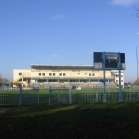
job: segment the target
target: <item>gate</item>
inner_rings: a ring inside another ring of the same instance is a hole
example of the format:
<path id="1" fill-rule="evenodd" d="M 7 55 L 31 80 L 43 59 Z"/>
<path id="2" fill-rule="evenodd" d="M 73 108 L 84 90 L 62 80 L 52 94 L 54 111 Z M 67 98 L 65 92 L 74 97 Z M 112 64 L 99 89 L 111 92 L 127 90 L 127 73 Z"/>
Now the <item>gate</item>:
<path id="1" fill-rule="evenodd" d="M 55 105 L 60 104 L 71 104 L 72 102 L 71 93 L 71 89 L 65 88 L 51 87 L 49 87 L 49 106 L 52 105 L 57 104 Z"/>
<path id="2" fill-rule="evenodd" d="M 28 104 L 26 105 L 35 104 L 39 104 L 39 87 L 29 88 L 22 88 L 22 86 L 20 86 L 19 102 L 19 105 L 24 105 Z"/>

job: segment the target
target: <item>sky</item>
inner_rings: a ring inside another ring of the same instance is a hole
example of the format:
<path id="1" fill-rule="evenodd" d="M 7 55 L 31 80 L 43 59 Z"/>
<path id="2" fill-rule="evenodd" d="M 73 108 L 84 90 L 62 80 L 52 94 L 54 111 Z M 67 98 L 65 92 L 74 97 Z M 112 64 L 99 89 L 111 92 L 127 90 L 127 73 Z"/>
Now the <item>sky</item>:
<path id="1" fill-rule="evenodd" d="M 137 68 L 136 49 L 139 54 L 139 18 L 136 17 L 136 8 L 139 8 L 139 0 L 0 0 L 0 69 L 0 73 L 2 78 L 13 79 L 13 69 L 30 69 L 30 64 L 41 64 L 64 65 L 93 65 L 93 52 L 116 52 L 125 53 L 126 61 L 126 70 L 124 70 L 125 76 L 125 82 L 134 82 L 137 78 Z"/>

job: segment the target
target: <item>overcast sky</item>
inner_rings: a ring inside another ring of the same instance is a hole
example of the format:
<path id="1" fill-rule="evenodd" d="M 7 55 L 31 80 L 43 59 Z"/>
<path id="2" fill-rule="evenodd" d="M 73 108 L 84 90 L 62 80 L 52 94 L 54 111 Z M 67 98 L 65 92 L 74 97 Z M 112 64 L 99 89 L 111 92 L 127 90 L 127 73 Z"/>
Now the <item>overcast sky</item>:
<path id="1" fill-rule="evenodd" d="M 0 67 L 0 73 L 3 78 L 12 79 L 13 75 L 13 69 L 29 69 L 31 64 L 39 64 L 78 65 L 93 65 L 93 52 L 121 52 L 126 54 L 126 59 L 125 82 L 134 82 L 137 78 L 137 71 L 136 50 L 136 46 L 139 52 L 139 19 L 135 17 L 136 11 L 135 7 L 139 8 L 139 0 L 0 0 L 0 58 L 1 62 Z"/>

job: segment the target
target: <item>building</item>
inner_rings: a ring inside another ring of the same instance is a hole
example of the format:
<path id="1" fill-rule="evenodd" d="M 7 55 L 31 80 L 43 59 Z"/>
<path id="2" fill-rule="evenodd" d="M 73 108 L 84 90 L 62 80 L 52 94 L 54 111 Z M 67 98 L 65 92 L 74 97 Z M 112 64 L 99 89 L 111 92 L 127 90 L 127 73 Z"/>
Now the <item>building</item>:
<path id="1" fill-rule="evenodd" d="M 32 87 L 36 82 L 40 84 L 40 87 L 45 88 L 49 87 L 48 86 L 67 87 L 75 85 L 81 86 L 82 88 L 103 87 L 104 78 L 103 77 L 103 70 L 95 70 L 93 66 L 89 65 L 40 65 L 32 64 L 30 68 L 31 69 L 14 69 L 13 72 L 13 80 L 14 86 L 22 85 L 24 87 Z M 106 70 L 106 75 L 105 73 L 106 79 L 106 86 L 117 87 L 119 82 L 119 72 L 117 71 Z M 124 72 L 121 72 L 121 85 L 124 86 Z"/>

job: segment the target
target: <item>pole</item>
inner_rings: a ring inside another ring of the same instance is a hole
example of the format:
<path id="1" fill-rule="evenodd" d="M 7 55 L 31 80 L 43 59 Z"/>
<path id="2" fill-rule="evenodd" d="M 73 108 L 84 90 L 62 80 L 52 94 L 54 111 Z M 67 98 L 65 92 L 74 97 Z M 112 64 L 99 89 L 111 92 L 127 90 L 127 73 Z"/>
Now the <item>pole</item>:
<path id="1" fill-rule="evenodd" d="M 38 103 L 39 105 L 39 100 L 40 92 L 40 88 L 38 86 Z"/>
<path id="2" fill-rule="evenodd" d="M 51 101 L 50 96 L 51 90 L 49 85 L 49 107 L 51 105 Z"/>
<path id="3" fill-rule="evenodd" d="M 137 47 L 136 48 L 136 55 L 137 67 L 137 86 L 138 84 L 138 58 Z"/>
<path id="4" fill-rule="evenodd" d="M 106 102 L 106 86 L 105 79 L 106 81 L 105 77 L 106 79 L 105 74 L 105 52 L 103 52 L 103 70 L 104 78 L 103 83 L 104 81 L 104 89 L 103 98 L 103 102 Z"/>
<path id="5" fill-rule="evenodd" d="M 118 56 L 119 58 L 119 102 L 122 102 L 122 94 L 121 81 L 121 62 L 120 51 Z"/>
<path id="6" fill-rule="evenodd" d="M 96 102 L 98 102 L 98 89 L 96 85 Z"/>
<path id="7" fill-rule="evenodd" d="M 22 86 L 19 86 L 20 91 L 19 94 L 19 106 L 23 105 L 22 104 Z"/>
<path id="8" fill-rule="evenodd" d="M 71 88 L 73 87 L 70 87 L 69 90 L 69 104 L 72 104 L 72 99 Z"/>

